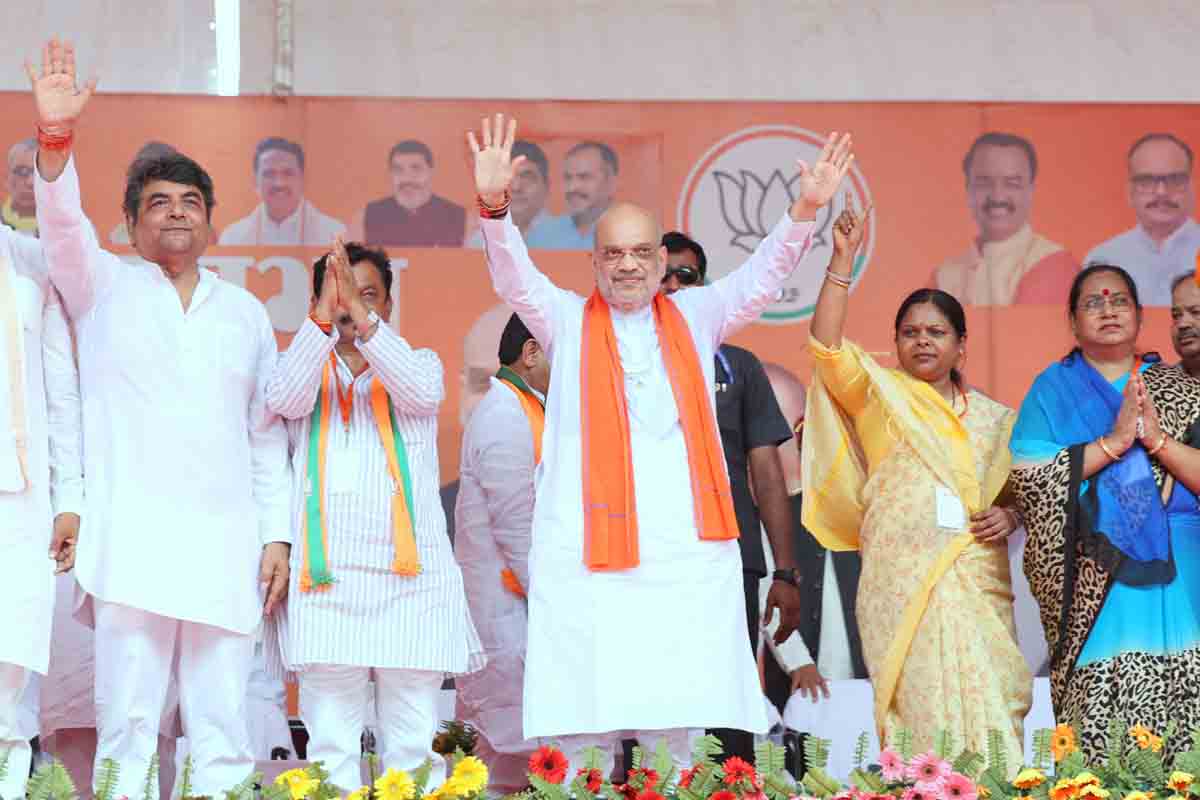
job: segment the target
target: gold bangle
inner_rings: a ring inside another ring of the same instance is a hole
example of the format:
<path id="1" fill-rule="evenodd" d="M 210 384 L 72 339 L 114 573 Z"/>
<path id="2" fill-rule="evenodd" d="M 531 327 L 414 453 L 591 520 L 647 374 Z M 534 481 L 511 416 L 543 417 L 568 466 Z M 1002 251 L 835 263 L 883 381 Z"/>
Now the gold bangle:
<path id="1" fill-rule="evenodd" d="M 1098 438 L 1097 442 L 1104 453 L 1111 461 L 1115 462 L 1119 460 L 1119 458 L 1111 452 L 1105 441 L 1105 437 L 1103 435 Z"/>
<path id="2" fill-rule="evenodd" d="M 1164 430 L 1161 434 L 1159 442 L 1151 449 L 1147 451 L 1147 456 L 1153 456 L 1159 452 L 1166 444 L 1169 437 Z"/>

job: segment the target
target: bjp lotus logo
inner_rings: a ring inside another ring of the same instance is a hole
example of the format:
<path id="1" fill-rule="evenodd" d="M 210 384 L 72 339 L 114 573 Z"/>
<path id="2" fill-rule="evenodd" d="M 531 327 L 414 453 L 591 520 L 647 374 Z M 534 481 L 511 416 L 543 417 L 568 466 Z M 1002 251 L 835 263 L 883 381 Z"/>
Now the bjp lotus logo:
<path id="1" fill-rule="evenodd" d="M 794 200 L 799 176 L 793 168 L 797 158 L 813 163 L 820 153 L 824 137 L 810 131 L 788 126 L 759 126 L 739 131 L 719 141 L 697 162 L 687 179 L 679 200 L 677 226 L 702 242 L 708 254 L 710 279 L 715 279 L 739 267 L 783 217 Z M 766 322 L 787 323 L 800 321 L 812 315 L 823 274 L 833 248 L 828 228 L 845 203 L 843 190 L 816 218 L 813 247 L 761 319 Z M 864 175 L 854 166 L 844 188 L 851 192 L 859 209 L 865 208 L 870 198 Z M 854 281 L 860 280 L 873 250 L 875 225 L 870 225 L 853 271 Z"/>

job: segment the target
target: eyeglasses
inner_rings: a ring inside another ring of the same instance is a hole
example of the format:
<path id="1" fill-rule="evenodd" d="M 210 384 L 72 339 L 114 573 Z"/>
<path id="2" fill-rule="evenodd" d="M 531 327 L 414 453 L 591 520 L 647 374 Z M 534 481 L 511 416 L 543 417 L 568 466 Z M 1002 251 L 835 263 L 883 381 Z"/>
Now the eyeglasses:
<path id="1" fill-rule="evenodd" d="M 1081 304 L 1081 308 L 1090 316 L 1098 316 L 1104 313 L 1106 306 L 1115 312 L 1123 312 L 1131 310 L 1134 306 L 1132 298 L 1126 294 L 1117 294 L 1112 296 L 1094 295 L 1087 297 Z"/>
<path id="2" fill-rule="evenodd" d="M 16 177 L 25 178 L 33 176 L 34 172 L 33 166 L 14 166 L 10 170 L 10 174 Z"/>
<path id="3" fill-rule="evenodd" d="M 1164 189 L 1170 191 L 1178 191 L 1184 189 L 1189 183 L 1191 176 L 1188 171 L 1163 174 L 1142 173 L 1131 176 L 1130 181 L 1135 191 L 1141 193 L 1150 193 L 1156 190 L 1159 184 L 1163 185 Z"/>
<path id="4" fill-rule="evenodd" d="M 639 264 L 649 264 L 657 254 L 658 248 L 648 245 L 643 245 L 630 248 L 606 247 L 601 249 L 598 254 L 602 263 L 611 266 L 621 263 L 627 255 L 631 255 Z"/>
<path id="5" fill-rule="evenodd" d="M 672 277 L 676 277 L 679 283 L 684 286 L 692 286 L 699 282 L 700 278 L 698 270 L 689 266 L 684 266 L 680 267 L 668 267 L 663 279 L 664 284 Z"/>

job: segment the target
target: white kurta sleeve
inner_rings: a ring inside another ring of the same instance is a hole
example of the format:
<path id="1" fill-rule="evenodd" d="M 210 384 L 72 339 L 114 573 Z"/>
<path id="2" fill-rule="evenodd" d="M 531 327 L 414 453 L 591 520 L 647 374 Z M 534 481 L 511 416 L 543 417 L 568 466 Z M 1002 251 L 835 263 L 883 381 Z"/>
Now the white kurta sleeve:
<path id="1" fill-rule="evenodd" d="M 60 293 L 71 318 L 77 321 L 90 310 L 95 302 L 110 286 L 121 264 L 116 256 L 101 249 L 92 226 L 82 211 L 78 178 L 73 155 L 60 175 L 54 182 L 47 182 L 37 173 L 35 187 L 39 233 L 51 279 Z"/>
<path id="2" fill-rule="evenodd" d="M 279 358 L 266 387 L 266 403 L 270 410 L 286 419 L 294 420 L 306 417 L 312 413 L 320 387 L 322 369 L 339 338 L 336 328 L 328 336 L 307 316 L 287 349 Z"/>
<path id="3" fill-rule="evenodd" d="M 253 497 L 258 510 L 260 542 L 264 545 L 273 542 L 291 543 L 292 539 L 290 509 L 291 472 L 288 456 L 288 438 L 283 418 L 269 408 L 266 399 L 267 384 L 273 375 L 279 359 L 274 331 L 265 308 L 260 306 L 256 383 L 255 389 L 249 405 L 247 422 L 251 452 L 251 473 Z"/>
<path id="4" fill-rule="evenodd" d="M 747 260 L 739 268 L 709 285 L 677 293 L 671 297 L 682 307 L 692 307 L 699 311 L 697 319 L 703 328 L 703 334 L 716 346 L 748 324 L 755 321 L 775 298 L 785 282 L 811 248 L 814 223 L 810 221 L 795 222 L 785 213 L 783 217 Z"/>
<path id="5" fill-rule="evenodd" d="M 531 259 L 519 230 L 507 214 L 503 220 L 480 219 L 480 228 L 484 241 L 484 249 L 495 291 L 520 318 L 541 346 L 548 351 L 552 348 L 556 303 L 557 298 L 571 294 L 554 285 L 550 279 L 538 270 Z"/>
<path id="6" fill-rule="evenodd" d="M 523 587 L 529 588 L 528 562 L 534 500 L 533 471 L 535 466 L 532 434 L 528 422 L 520 408 L 506 404 L 497 406 L 495 415 L 473 427 L 478 436 L 474 443 L 475 471 L 487 508 L 491 532 L 506 567 L 513 570 Z"/>
<path id="7" fill-rule="evenodd" d="M 381 321 L 368 341 L 357 340 L 358 350 L 373 368 L 390 395 L 397 413 L 415 417 L 436 416 L 445 393 L 443 364 L 437 354 L 429 349 L 413 349 L 399 333 Z"/>
<path id="8" fill-rule="evenodd" d="M 71 513 L 81 514 L 83 509 L 82 441 L 81 408 L 78 371 L 74 357 L 69 325 L 58 294 L 49 286 L 43 313 L 43 330 L 42 339 L 44 380 L 47 403 L 51 500 L 54 514 Z"/>

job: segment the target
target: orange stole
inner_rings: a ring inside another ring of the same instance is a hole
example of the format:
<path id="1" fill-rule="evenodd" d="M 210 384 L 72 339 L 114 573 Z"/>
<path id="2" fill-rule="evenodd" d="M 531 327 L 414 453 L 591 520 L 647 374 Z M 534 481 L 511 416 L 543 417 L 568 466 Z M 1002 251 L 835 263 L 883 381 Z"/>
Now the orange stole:
<path id="1" fill-rule="evenodd" d="M 638 535 L 628 413 L 624 388 L 624 378 L 608 303 L 595 290 L 585 305 L 581 349 L 581 409 L 585 563 L 591 570 L 622 570 L 639 564 Z M 685 440 L 696 527 L 702 540 L 728 540 L 738 538 L 738 529 L 712 405 L 712 391 L 706 380 L 686 320 L 672 301 L 657 293 L 651 309 Z"/>
<path id="2" fill-rule="evenodd" d="M 499 378 L 500 382 L 507 386 L 514 392 L 518 399 L 530 425 L 533 441 L 535 466 L 541 462 L 542 443 L 545 421 L 545 414 L 543 406 L 537 400 L 505 378 Z M 510 568 L 504 568 L 501 572 L 501 578 L 502 584 L 507 591 L 523 599 L 527 596 L 526 591 L 515 572 Z"/>

